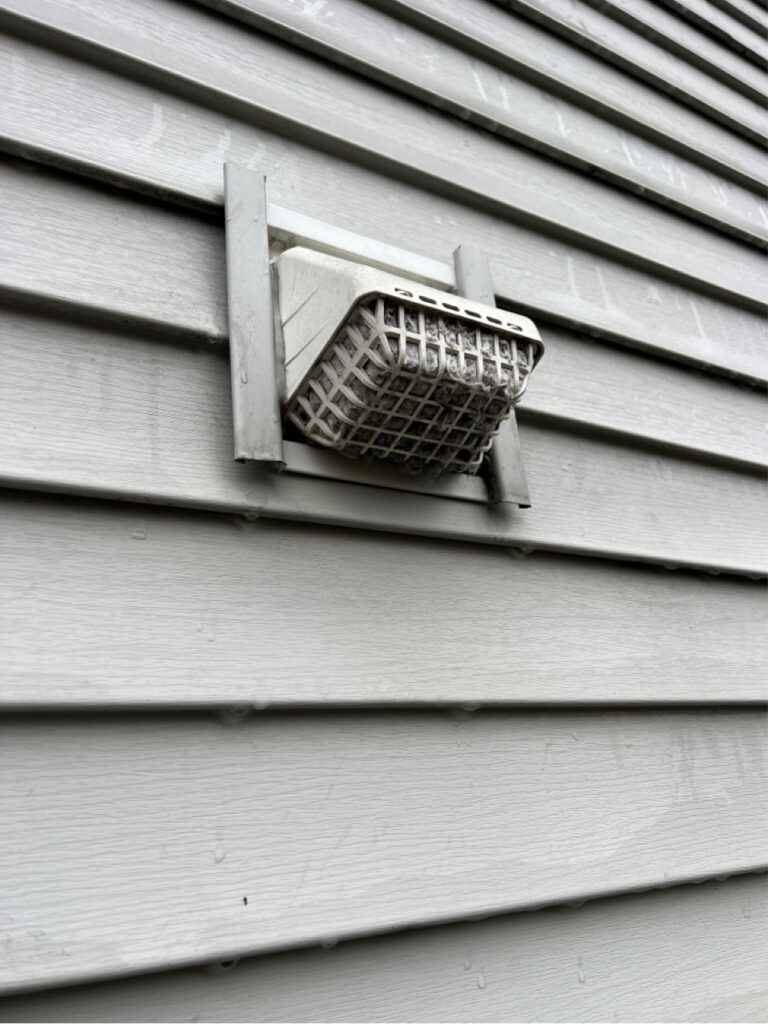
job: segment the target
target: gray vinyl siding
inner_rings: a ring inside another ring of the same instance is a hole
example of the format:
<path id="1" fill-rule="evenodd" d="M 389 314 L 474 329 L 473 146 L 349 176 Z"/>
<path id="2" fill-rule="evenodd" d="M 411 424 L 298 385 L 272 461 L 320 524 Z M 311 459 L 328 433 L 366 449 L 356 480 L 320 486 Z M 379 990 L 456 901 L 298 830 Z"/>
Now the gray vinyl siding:
<path id="1" fill-rule="evenodd" d="M 3 958 L 2 983 L 12 985 L 22 972 L 39 986 L 206 960 L 220 961 L 277 948 L 532 907 L 760 868 L 764 849 L 763 721 L 750 711 L 513 712 L 377 711 L 337 714 L 263 712 L 230 727 L 211 714 L 154 715 L 123 712 L 115 717 L 41 718 L 4 727 L 1 744 L 26 792 L 8 803 L 4 841 L 9 860 L 22 833 L 28 849 L 7 871 L 12 907 L 30 923 Z M 50 858 L 57 848 L 62 853 L 58 873 L 50 873 Z M 50 807 L 55 807 L 56 843 L 51 843 Z"/>
<path id="2" fill-rule="evenodd" d="M 767 995 L 760 979 L 765 956 L 762 936 L 768 922 L 764 879 L 753 876 L 599 900 L 577 908 L 562 907 L 408 932 L 275 954 L 240 962 L 235 968 L 200 968 L 9 998 L 2 1018 L 23 1024 L 68 1018 L 87 1024 L 127 1020 L 147 1022 L 311 1021 L 418 1020 L 442 1022 L 536 1020 L 564 1021 L 647 1020 L 764 1021 Z"/>
<path id="3" fill-rule="evenodd" d="M 708 0 L 665 0 L 666 5 L 691 23 L 698 26 L 736 52 L 764 69 L 768 52 L 766 46 L 767 28 L 765 11 L 748 0 L 717 0 L 713 3 Z"/>
<path id="4" fill-rule="evenodd" d="M 333 0 L 308 5 L 274 0 L 4 0 L 0 186 L 0 562 L 1 937 L 0 1020 L 765 1020 L 765 926 L 765 558 L 766 204 L 761 9 L 748 0 L 557 4 L 552 0 Z M 222 193 L 225 159 L 265 172 L 270 203 L 407 252 L 440 277 L 462 242 L 488 251 L 498 302 L 535 318 L 548 349 L 518 415 L 533 508 L 505 516 L 475 503 L 286 473 L 268 478 L 232 460 Z"/>
<path id="5" fill-rule="evenodd" d="M 4 584 L 6 638 L 0 696 L 6 706 L 30 709 L 39 703 L 72 710 L 92 706 L 225 706 L 259 701 L 277 705 L 479 703 L 506 704 L 739 704 L 759 702 L 764 696 L 764 589 L 762 583 L 730 575 L 659 571 L 656 567 L 540 552 L 528 555 L 480 546 L 261 520 L 253 524 L 231 515 L 15 494 L 5 496 L 0 552 L 7 572 Z"/>

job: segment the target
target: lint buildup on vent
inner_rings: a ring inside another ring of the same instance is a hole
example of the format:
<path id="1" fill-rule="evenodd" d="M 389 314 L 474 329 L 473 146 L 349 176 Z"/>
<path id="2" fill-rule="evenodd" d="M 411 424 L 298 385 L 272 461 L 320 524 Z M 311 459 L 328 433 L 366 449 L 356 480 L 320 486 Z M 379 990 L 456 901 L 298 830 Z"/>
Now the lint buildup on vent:
<path id="1" fill-rule="evenodd" d="M 531 372 L 544 351 L 534 324 L 529 319 L 404 280 L 378 270 L 296 247 L 281 255 L 277 262 L 279 304 L 285 351 L 286 383 L 285 415 L 310 442 L 354 458 L 380 458 L 416 473 L 476 473 L 500 425 L 523 394 Z"/>

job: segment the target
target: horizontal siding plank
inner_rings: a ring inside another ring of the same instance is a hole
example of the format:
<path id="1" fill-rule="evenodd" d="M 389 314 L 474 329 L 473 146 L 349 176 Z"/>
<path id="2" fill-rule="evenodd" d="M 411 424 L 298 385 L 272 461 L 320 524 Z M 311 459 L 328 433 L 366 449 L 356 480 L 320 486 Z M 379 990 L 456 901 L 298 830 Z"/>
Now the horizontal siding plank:
<path id="1" fill-rule="evenodd" d="M 524 149 L 514 150 L 511 143 L 424 108 L 389 92 L 383 105 L 381 89 L 364 81 L 203 10 L 172 3 L 112 0 L 93 11 L 91 0 L 79 0 L 80 10 L 71 11 L 47 0 L 24 0 L 15 16 L 31 30 L 67 45 L 98 51 L 100 58 L 141 78 L 158 79 L 173 91 L 192 92 L 209 105 L 238 111 L 324 149 L 451 196 L 466 204 L 522 223 L 615 259 L 627 261 L 727 298 L 749 308 L 761 308 L 768 297 L 762 255 L 730 239 L 598 182 Z M 205 54 L 200 53 L 199 39 L 206 39 Z M 158 41 L 173 37 L 173 47 Z M 114 28 L 130 24 L 131 31 Z"/>
<path id="2" fill-rule="evenodd" d="M 600 437 L 523 421 L 519 428 L 534 507 L 526 512 L 263 471 L 231 461 L 231 393 L 226 353 L 216 349 L 200 350 L 117 334 L 74 330 L 63 336 L 56 322 L 47 331 L 8 338 L 5 371 L 0 378 L 0 410 L 5 422 L 0 438 L 0 473 L 5 487 L 28 487 L 233 512 L 254 511 L 266 515 L 592 554 L 752 574 L 764 572 L 764 484 L 761 476 L 621 443 L 609 434 Z M 98 263 L 99 252 L 91 247 L 88 257 Z"/>
<path id="3" fill-rule="evenodd" d="M 546 343 L 546 360 L 540 363 L 530 382 L 518 414 L 524 418 L 537 414 L 551 421 L 577 423 L 625 434 L 641 443 L 663 444 L 713 459 L 730 460 L 756 466 L 764 466 L 768 451 L 765 432 L 768 425 L 768 407 L 762 390 L 719 379 L 711 375 L 658 360 L 548 325 L 540 324 Z"/>
<path id="4" fill-rule="evenodd" d="M 668 92 L 681 102 L 690 105 L 759 145 L 764 143 L 768 126 L 764 104 L 734 91 L 703 71 L 670 54 L 648 38 L 643 37 L 583 0 L 571 0 L 567 5 L 553 0 L 501 0 L 513 11 L 536 20 L 571 43 L 596 53 L 604 59 L 645 80 L 658 89 Z"/>
<path id="5" fill-rule="evenodd" d="M 765 71 L 759 69 L 704 32 L 649 0 L 592 0 L 602 11 L 632 28 L 641 36 L 646 36 L 704 70 L 708 75 L 713 76 L 740 90 L 757 102 L 764 106 L 768 83 Z"/>
<path id="6" fill-rule="evenodd" d="M 528 20 L 517 17 L 508 9 L 479 0 L 399 0 L 366 0 L 431 33 L 473 51 L 479 58 L 504 67 L 519 67 L 521 76 L 543 85 L 546 90 L 596 112 L 609 121 L 649 138 L 673 153 L 679 153 L 763 195 L 766 161 L 754 144 L 640 80 L 629 75 Z"/>
<path id="7" fill-rule="evenodd" d="M 193 136 L 194 108 L 163 103 L 161 114 L 151 104 L 139 115 L 143 101 L 116 103 L 115 92 L 102 97 L 104 124 L 92 124 L 88 141 L 108 152 L 115 126 L 129 127 L 116 164 L 149 177 L 155 188 L 157 173 L 198 198 L 221 203 L 221 148 L 211 144 L 222 137 L 232 159 L 252 164 L 255 143 L 258 161 L 267 172 L 270 200 L 402 247 L 413 240 L 424 256 L 445 260 L 460 229 L 462 241 L 480 245 L 490 252 L 497 294 L 502 303 L 549 319 L 587 322 L 589 330 L 723 372 L 759 379 L 768 377 L 765 318 L 735 307 L 535 234 L 341 162 L 326 162 L 316 153 L 257 134 L 236 146 L 227 121 L 213 127 L 201 123 L 199 141 Z M 223 236 L 214 223 L 90 186 L 85 182 L 22 164 L 1 164 L 0 216 L 9 248 L 0 255 L 0 288 L 28 291 L 39 301 L 57 299 L 125 317 L 222 338 L 226 331 Z M 137 146 L 133 129 L 152 133 L 155 122 L 157 140 Z M 294 170 L 287 183 L 279 167 L 288 158 Z M 97 108 L 97 93 L 89 89 L 88 112 Z M 98 262 L 86 258 L 92 251 L 101 254 Z"/>
<path id="8" fill-rule="evenodd" d="M 715 6 L 724 12 L 730 15 L 763 38 L 768 38 L 768 12 L 755 0 L 714 0 Z"/>
<path id="9" fill-rule="evenodd" d="M 764 714 L 753 711 L 697 713 L 477 713 L 461 719 L 438 713 L 262 714 L 230 729 L 210 715 L 29 718 L 0 722 L 3 829 L 0 835 L 0 861 L 6 888 L 0 985 L 4 991 L 237 957 L 293 944 L 305 944 L 401 927 L 757 869 L 765 856 Z"/>
<path id="10" fill-rule="evenodd" d="M 763 626 L 765 589 L 757 583 L 540 554 L 514 559 L 495 549 L 261 521 L 253 524 L 223 516 L 6 494 L 0 498 L 0 549 L 5 570 L 1 599 L 0 707 L 14 709 L 155 706 L 442 704 L 660 704 L 761 702 L 765 699 L 768 643 Z"/>
<path id="11" fill-rule="evenodd" d="M 714 4 L 703 0 L 660 0 L 683 17 L 700 26 L 724 42 L 736 52 L 740 53 L 764 69 L 768 59 L 768 44 L 763 33 L 758 33 Z"/>
<path id="12" fill-rule="evenodd" d="M 313 948 L 242 961 L 224 976 L 210 971 L 189 970 L 8 998 L 0 1003 L 0 1019 L 25 1024 L 64 1019 L 84 1022 L 228 1022 L 233 1020 L 350 1022 L 367 1021 L 544 1021 L 616 1021 L 687 1020 L 763 1022 L 768 1009 L 763 977 L 764 941 L 768 920 L 765 879 L 755 875 L 591 902 L 580 908 L 558 907 L 531 913 L 344 943 L 332 949 Z"/>
<path id="13" fill-rule="evenodd" d="M 54 302 L 109 316 L 213 339 L 224 339 L 227 335 L 226 268 L 223 212 L 220 223 L 155 203 L 133 201 L 127 194 L 92 188 L 77 179 L 44 173 L 30 164 L 0 165 L 0 215 L 5 244 L 0 251 L 0 290 L 28 295 L 35 305 Z"/>
<path id="14" fill-rule="evenodd" d="M 766 204 L 757 195 L 713 176 L 711 172 L 677 154 L 673 159 L 678 173 L 670 174 L 670 152 L 636 134 L 627 132 L 592 112 L 549 92 L 501 67 L 476 58 L 471 51 L 460 49 L 461 37 L 452 45 L 395 17 L 360 4 L 345 3 L 343 18 L 318 17 L 315 8 L 288 4 L 277 0 L 204 0 L 210 6 L 251 25 L 487 129 L 628 188 L 761 246 L 768 236 L 768 222 L 760 215 Z M 747 65 L 761 82 L 766 77 Z M 385 44 L 390 38 L 397 38 L 397 47 Z"/>

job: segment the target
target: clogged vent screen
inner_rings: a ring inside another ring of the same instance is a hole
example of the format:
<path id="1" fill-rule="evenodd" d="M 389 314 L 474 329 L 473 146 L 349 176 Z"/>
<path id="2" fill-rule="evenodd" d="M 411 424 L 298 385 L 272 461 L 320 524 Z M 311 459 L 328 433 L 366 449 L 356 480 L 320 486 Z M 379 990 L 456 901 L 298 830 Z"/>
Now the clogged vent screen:
<path id="1" fill-rule="evenodd" d="M 494 318 L 430 299 L 423 302 L 406 292 L 410 300 L 401 302 L 387 296 L 360 300 L 332 340 L 287 409 L 287 416 L 312 442 L 355 458 L 374 457 L 401 464 L 407 471 L 437 475 L 444 473 L 476 473 L 501 423 L 525 390 L 529 375 L 538 356 L 540 345 L 512 333 L 520 329 Z"/>

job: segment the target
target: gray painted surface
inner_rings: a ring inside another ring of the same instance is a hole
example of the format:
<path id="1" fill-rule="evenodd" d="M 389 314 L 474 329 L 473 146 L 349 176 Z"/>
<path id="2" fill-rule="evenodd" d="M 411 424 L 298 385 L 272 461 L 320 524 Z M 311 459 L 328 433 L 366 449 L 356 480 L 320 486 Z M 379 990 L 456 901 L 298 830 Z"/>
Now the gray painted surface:
<path id="1" fill-rule="evenodd" d="M 607 433 L 582 433 L 567 425 L 521 422 L 520 439 L 535 507 L 521 511 L 392 491 L 373 492 L 369 487 L 286 474 L 272 475 L 232 462 L 229 370 L 220 352 L 113 333 L 76 330 L 63 335 L 55 321 L 31 322 L 24 334 L 10 340 L 14 366 L 0 380 L 3 397 L 2 474 L 7 486 L 93 494 L 109 498 L 323 521 L 526 547 L 544 548 L 750 574 L 764 574 L 764 483 L 756 473 L 626 442 Z M 50 370 L 42 380 L 27 371 L 31 361 Z"/>
<path id="2" fill-rule="evenodd" d="M 761 702 L 765 695 L 766 646 L 763 584 L 742 579 L 665 571 L 598 560 L 533 554 L 514 558 L 494 548 L 262 521 L 248 524 L 236 517 L 16 495 L 2 504 L 0 557 L 8 572 L 0 596 L 4 672 L 0 682 L 0 703 L 7 707 L 82 709 L 133 704 L 161 707 L 268 703 L 289 706 L 387 703 L 512 704 L 717 703 Z"/>
<path id="3" fill-rule="evenodd" d="M 488 457 L 489 471 L 489 490 L 494 502 L 518 503 L 521 508 L 529 508 L 531 503 L 528 483 L 521 451 L 515 409 L 501 426 Z M 454 253 L 454 261 L 458 293 L 485 303 L 495 303 L 495 294 L 487 253 L 475 247 L 459 246 Z"/>
<path id="4" fill-rule="evenodd" d="M 670 52 L 679 56 L 763 105 L 766 89 L 766 69 L 759 69 L 731 51 L 727 45 L 715 39 L 701 28 L 690 25 L 651 0 L 598 0 L 594 5 L 615 19 L 635 30 L 640 36 L 648 38 Z"/>
<path id="5" fill-rule="evenodd" d="M 224 164 L 225 197 L 225 233 L 227 256 L 227 304 L 234 443 L 234 456 L 237 461 L 256 461 L 282 470 L 285 466 L 280 406 L 278 361 L 275 338 L 265 177 L 236 165 Z"/>
<path id="6" fill-rule="evenodd" d="M 2 180 L 8 200 L 3 225 L 9 249 L 1 270 L 3 287 L 33 305 L 55 302 L 111 327 L 132 321 L 140 334 L 175 338 L 180 335 L 193 343 L 224 343 L 226 315 L 222 233 L 201 219 L 92 189 L 70 186 L 58 176 L 39 178 L 15 168 Z M 575 430 L 591 427 L 630 435 L 641 444 L 645 440 L 765 465 L 766 407 L 761 390 L 735 386 L 714 375 L 698 373 L 636 354 L 630 349 L 595 342 L 585 335 L 547 326 L 547 359 L 533 376 L 523 412 L 573 422 Z M 44 251 L 34 251 L 27 229 L 31 223 Z M 86 240 L 87 251 L 71 244 L 72 236 Z M 726 321 L 725 328 L 736 330 L 739 323 Z M 41 323 L 40 332 L 53 331 Z M 72 333 L 66 321 L 61 330 Z"/>
<path id="7" fill-rule="evenodd" d="M 768 37 L 768 14 L 759 6 L 759 0 L 715 0 L 715 6 L 731 16 L 764 38 Z"/>
<path id="8" fill-rule="evenodd" d="M 391 95 L 383 107 L 379 89 L 323 64 L 308 62 L 303 55 L 197 8 L 169 2 L 159 4 L 146 0 L 78 0 L 64 7 L 48 0 L 5 0 L 9 11 L 19 2 L 20 16 L 56 28 L 63 38 L 80 39 L 112 64 L 134 61 L 137 77 L 166 82 L 171 91 L 187 92 L 190 82 L 216 105 L 288 129 L 292 136 L 348 156 L 398 177 L 411 177 L 415 165 L 424 184 L 433 183 L 468 206 L 480 206 L 502 213 L 526 214 L 537 230 L 567 235 L 577 243 L 605 248 L 613 256 L 640 259 L 675 277 L 683 276 L 758 303 L 765 301 L 766 289 L 759 272 L 760 257 L 743 252 L 741 273 L 727 265 L 718 267 L 708 232 L 642 205 L 636 198 L 617 193 L 613 218 L 595 219 L 595 211 L 606 200 L 604 187 L 587 179 L 579 187 L 580 203 L 572 202 L 574 185 L 571 172 L 484 132 L 471 131 L 454 119 L 435 114 L 425 117 L 420 106 Z M 669 245 L 661 249 L 648 234 L 655 224 L 669 233 Z M 279 78 L 289 76 L 292 89 L 287 93 Z M 735 245 L 728 239 L 718 239 L 720 249 Z M 200 38 L 207 39 L 204 52 L 197 45 Z"/>
<path id="9" fill-rule="evenodd" d="M 290 141 L 269 130 L 242 124 L 257 115 L 247 110 L 237 119 L 212 96 L 205 99 L 215 108 L 196 106 L 171 94 L 57 57 L 42 75 L 25 58 L 17 68 L 16 89 L 34 87 L 39 115 L 30 116 L 26 103 L 6 108 L 12 137 L 25 140 L 12 148 L 49 159 L 52 150 L 85 171 L 153 191 L 160 190 L 210 205 L 221 203 L 221 163 L 225 157 L 246 163 L 256 160 L 270 180 L 270 196 L 281 205 L 444 261 L 460 239 L 489 251 L 497 294 L 511 303 L 622 341 L 750 379 L 766 379 L 765 328 L 761 310 L 746 296 L 736 304 L 716 296 L 700 277 L 703 255 L 700 235 L 690 239 L 692 287 L 653 271 L 643 264 L 579 246 L 555 232 L 546 236 L 506 212 L 502 218 L 480 196 L 476 207 L 469 207 L 444 184 L 432 188 L 416 165 L 400 179 L 387 176 L 378 159 L 350 161 L 339 156 L 339 147 L 329 141 L 330 154 L 313 149 L 290 122 L 275 124 Z M 713 249 L 712 277 L 723 267 L 750 286 L 757 300 L 764 290 L 762 253 L 740 245 L 733 253 L 730 240 L 711 233 L 707 246 Z M 74 194 L 42 217 L 36 212 L 35 181 L 29 181 L 30 195 L 14 197 L 19 217 L 31 205 L 29 213 L 55 237 L 62 235 L 57 220 L 78 223 L 77 230 L 100 235 L 98 218 L 91 225 Z M 595 193 L 590 176 L 576 176 L 592 193 L 589 224 L 610 220 L 623 227 L 627 222 L 610 208 L 614 191 L 604 185 Z M 666 250 L 675 263 L 673 231 L 692 231 L 686 220 L 667 213 L 667 226 L 655 233 L 655 251 Z M 205 332 L 225 333 L 224 308 L 199 324 Z M 376 91 L 360 116 L 376 122 L 383 95 Z M 58 99 L 65 87 L 78 112 L 70 122 Z M 223 288 L 210 269 L 201 297 Z M 383 126 L 390 134 L 392 145 L 400 149 L 399 121 Z M 633 208 L 655 212 L 654 207 L 633 196 L 625 199 Z M 540 171 L 525 187 L 542 188 L 550 176 Z M 39 252 L 30 273 L 46 278 Z M 479 132 L 460 147 L 469 150 L 487 134 Z M 568 203 L 586 209 L 581 189 Z M 648 227 L 636 221 L 648 246 Z M 217 250 L 212 266 L 223 267 Z M 280 170 L 287 164 L 293 169 L 290 177 Z M 445 139 L 436 142 L 441 149 L 452 144 Z M 14 244 L 23 252 L 24 236 Z"/>
<path id="10" fill-rule="evenodd" d="M 528 20 L 513 16 L 500 5 L 484 3 L 480 0 L 465 0 L 460 4 L 451 4 L 449 0 L 392 0 L 405 17 L 429 28 L 434 35 L 444 36 L 442 24 L 448 23 L 450 39 L 461 38 L 462 44 L 491 63 L 516 68 L 521 77 L 530 78 L 555 97 L 562 96 L 643 138 L 650 138 L 676 157 L 681 154 L 759 193 L 765 165 L 754 146 L 656 89 L 594 57 L 585 46 L 576 46 Z"/>
<path id="11" fill-rule="evenodd" d="M 679 883 L 757 869 L 765 860 L 764 586 L 748 577 L 765 571 L 765 401 L 754 383 L 767 378 L 763 308 L 768 217 L 763 184 L 760 11 L 748 0 L 579 3 L 578 9 L 541 0 L 344 0 L 308 5 L 274 0 L 6 2 L 3 7 L 2 189 L 0 443 L 2 853 L 6 885 L 0 903 L 5 990 L 82 986 L 0 1003 L 2 1019 L 107 1019 L 115 1006 L 121 1019 L 764 1020 L 762 882 L 751 876 L 685 889 Z M 498 302 L 534 318 L 548 348 L 518 418 L 535 509 L 500 515 L 475 502 L 315 478 L 311 457 L 279 477 L 232 463 L 222 176 L 225 159 L 267 173 L 274 251 L 325 231 L 320 247 L 447 288 L 455 281 L 450 256 L 459 244 L 488 251 Z M 230 974 L 178 973 L 180 966 L 240 955 L 252 958 Z M 271 949 L 350 938 L 335 949 L 270 954 Z M 578 909 L 523 909 L 587 896 L 595 901 Z M 372 940 L 361 936 L 432 922 L 436 927 Z"/>
<path id="12" fill-rule="evenodd" d="M 241 961 L 232 971 L 191 970 L 0 1000 L 0 1020 L 22 1023 L 64 1020 L 85 1022 L 156 1021 L 391 1021 L 564 1021 L 647 1020 L 764 1022 L 768 1009 L 768 994 L 760 978 L 768 916 L 764 878 L 746 876 L 721 882 L 590 902 L 580 907 L 565 907 L 436 928 Z"/>
<path id="13" fill-rule="evenodd" d="M 552 0 L 502 0 L 513 9 L 538 20 L 575 45 L 585 47 L 688 105 L 704 113 L 759 145 L 763 142 L 766 132 L 765 107 L 759 98 L 747 98 L 717 81 L 708 73 L 666 52 L 647 35 L 643 38 L 635 31 L 613 20 L 599 5 L 581 0 L 572 0 L 567 6 Z"/>
<path id="14" fill-rule="evenodd" d="M 565 425 L 521 421 L 520 436 L 534 507 L 523 511 L 328 481 L 287 473 L 274 475 L 232 462 L 229 369 L 221 352 L 110 332 L 66 331 L 67 344 L 54 320 L 12 339 L 13 365 L 0 380 L 5 428 L 0 442 L 3 452 L 2 477 L 8 486 L 101 495 L 107 498 L 310 520 L 497 543 L 751 574 L 765 574 L 763 480 L 753 472 L 627 442 L 608 433 L 583 433 Z M 30 361 L 49 369 L 43 380 L 28 373 Z"/>
<path id="15" fill-rule="evenodd" d="M 724 9 L 722 4 L 711 3 L 707 0 L 663 0 L 667 5 L 687 19 L 712 33 L 732 49 L 764 69 L 768 56 L 768 45 L 766 41 L 765 15 L 762 11 L 758 25 L 745 23 L 743 18 L 734 17 L 732 10 Z"/>
<path id="16" fill-rule="evenodd" d="M 662 885 L 759 868 L 764 860 L 767 792 L 764 774 L 765 716 L 754 711 L 466 712 L 371 712 L 277 714 L 262 711 L 229 728 L 214 714 L 34 717 L 0 726 L 5 827 L 0 840 L 0 866 L 6 882 L 7 949 L 0 965 L 0 991 L 235 957 L 287 946 Z"/>
<path id="17" fill-rule="evenodd" d="M 757 196 L 732 187 L 727 204 L 714 198 L 711 177 L 687 159 L 681 179 L 664 172 L 665 152 L 646 138 L 622 128 L 585 109 L 583 95 L 572 100 L 546 95 L 554 80 L 530 65 L 531 46 L 493 46 L 493 35 L 500 31 L 500 40 L 518 43 L 513 34 L 519 27 L 508 17 L 501 17 L 486 40 L 480 61 L 471 57 L 483 45 L 483 20 L 494 13 L 483 4 L 471 9 L 472 22 L 458 23 L 462 8 L 452 5 L 433 12 L 440 20 L 411 26 L 397 20 L 399 15 L 416 13 L 413 5 L 394 0 L 374 12 L 362 5 L 346 7 L 344 20 L 318 17 L 313 8 L 285 4 L 277 0 L 208 0 L 210 5 L 267 32 L 423 101 L 582 169 L 593 165 L 601 176 L 617 181 L 630 190 L 649 192 L 665 204 L 679 204 L 688 214 L 716 224 L 720 229 L 740 233 L 754 241 L 764 238 L 767 227 L 752 216 L 763 201 Z M 542 89 L 515 74 L 522 70 L 538 79 Z M 382 38 L 397 33 L 398 47 L 382 45 Z M 765 77 L 751 68 L 761 84 Z M 423 17 L 428 9 L 422 6 L 417 10 Z M 596 63 L 595 75 L 604 70 Z"/>

